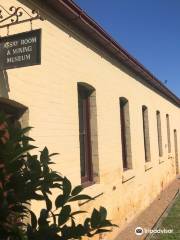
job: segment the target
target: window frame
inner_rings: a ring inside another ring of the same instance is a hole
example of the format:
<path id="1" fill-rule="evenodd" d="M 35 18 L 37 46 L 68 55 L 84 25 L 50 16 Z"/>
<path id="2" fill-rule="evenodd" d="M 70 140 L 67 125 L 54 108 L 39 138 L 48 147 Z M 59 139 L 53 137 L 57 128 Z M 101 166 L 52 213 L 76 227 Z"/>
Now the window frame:
<path id="1" fill-rule="evenodd" d="M 142 114 L 143 128 L 143 132 L 144 146 L 145 162 L 149 162 L 151 161 L 150 146 L 150 142 L 149 129 L 149 125 L 148 110 L 147 106 L 143 105 L 142 108 Z"/>
<path id="2" fill-rule="evenodd" d="M 132 169 L 132 163 L 131 146 L 131 142 L 130 125 L 129 106 L 129 101 L 125 97 L 121 97 L 119 98 L 120 116 L 121 136 L 121 143 L 122 157 L 123 171 L 128 171 L 126 170 Z"/>
<path id="3" fill-rule="evenodd" d="M 87 85 L 82 84 L 78 84 L 78 99 L 79 119 L 79 131 L 80 151 L 80 157 L 81 181 L 82 185 L 87 186 L 91 185 L 93 182 L 93 169 L 92 154 L 91 133 L 91 127 L 90 120 L 91 116 L 90 101 L 90 97 L 93 90 L 95 89 Z M 81 173 L 84 171 L 84 174 Z"/>
<path id="4" fill-rule="evenodd" d="M 162 135 L 161 120 L 161 114 L 159 110 L 157 110 L 156 113 L 157 129 L 158 143 L 158 147 L 159 157 L 162 157 L 163 155 L 163 150 Z"/>
<path id="5" fill-rule="evenodd" d="M 171 135 L 170 127 L 170 123 L 169 114 L 166 114 L 166 120 L 167 134 L 167 139 L 168 153 L 171 153 L 171 136 L 170 133 Z"/>

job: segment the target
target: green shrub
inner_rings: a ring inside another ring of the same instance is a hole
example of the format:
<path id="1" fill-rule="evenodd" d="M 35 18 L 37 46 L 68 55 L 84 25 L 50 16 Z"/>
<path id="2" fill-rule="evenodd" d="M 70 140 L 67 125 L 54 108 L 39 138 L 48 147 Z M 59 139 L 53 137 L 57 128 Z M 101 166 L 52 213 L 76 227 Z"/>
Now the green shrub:
<path id="1" fill-rule="evenodd" d="M 107 218 L 107 210 L 101 206 L 99 210 L 94 209 L 90 216 L 84 219 L 82 224 L 78 223 L 76 219 L 77 215 L 85 213 L 82 211 L 72 211 L 71 203 L 81 200 L 92 202 L 93 198 L 82 193 L 84 187 L 78 186 L 73 188 L 71 182 L 65 177 L 50 168 L 53 163 L 51 158 L 57 154 L 50 154 L 46 147 L 40 152 L 39 156 L 35 154 L 31 154 L 30 151 L 36 148 L 32 143 L 34 140 L 26 135 L 31 128 L 20 129 L 9 122 L 5 115 L 1 114 L 0 119 L 0 240 L 55 240 L 80 239 L 84 236 L 92 237 L 97 234 L 110 231 L 114 225 Z M 44 202 L 46 207 L 41 210 L 38 218 L 34 212 L 30 210 L 30 204 L 31 200 L 35 200 Z M 53 204 L 51 200 L 52 189 L 58 189 L 58 194 Z"/>

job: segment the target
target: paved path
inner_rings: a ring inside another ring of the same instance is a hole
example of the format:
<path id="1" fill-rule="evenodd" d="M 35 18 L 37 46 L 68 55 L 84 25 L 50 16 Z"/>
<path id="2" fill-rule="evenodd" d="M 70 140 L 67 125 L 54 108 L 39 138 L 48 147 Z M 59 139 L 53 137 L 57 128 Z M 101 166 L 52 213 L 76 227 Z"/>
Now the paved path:
<path id="1" fill-rule="evenodd" d="M 148 229 L 152 229 L 155 224 L 164 211 L 170 203 L 174 197 L 180 187 L 180 178 L 178 178 L 170 184 L 158 197 L 149 207 L 145 210 L 124 229 L 115 239 L 116 240 L 144 240 L 147 234 L 143 234 L 142 236 L 136 236 L 135 233 L 135 229 L 137 226 Z"/>

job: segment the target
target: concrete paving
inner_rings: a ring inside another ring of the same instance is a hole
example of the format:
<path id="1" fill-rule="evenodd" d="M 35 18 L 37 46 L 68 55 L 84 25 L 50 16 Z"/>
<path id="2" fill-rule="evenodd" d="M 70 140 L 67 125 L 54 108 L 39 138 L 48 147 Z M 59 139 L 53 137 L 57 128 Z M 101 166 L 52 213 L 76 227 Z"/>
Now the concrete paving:
<path id="1" fill-rule="evenodd" d="M 147 233 L 142 234 L 144 235 L 138 236 L 135 233 L 135 228 L 140 227 L 143 229 L 152 229 L 153 227 L 156 223 L 165 210 L 169 205 L 179 189 L 180 189 L 180 179 L 179 177 L 171 183 L 153 202 L 149 207 L 145 210 L 136 218 L 123 229 L 115 239 L 116 240 L 143 240 L 147 237 Z"/>

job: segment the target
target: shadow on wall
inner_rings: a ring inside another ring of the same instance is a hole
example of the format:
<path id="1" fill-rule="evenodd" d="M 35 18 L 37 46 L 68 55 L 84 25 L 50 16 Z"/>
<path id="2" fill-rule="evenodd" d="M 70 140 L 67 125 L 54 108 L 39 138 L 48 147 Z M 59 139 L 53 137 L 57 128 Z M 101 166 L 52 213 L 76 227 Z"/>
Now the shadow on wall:
<path id="1" fill-rule="evenodd" d="M 9 97 L 8 93 L 10 90 L 9 85 L 7 72 L 5 71 L 0 71 L 0 97 L 10 98 Z"/>

